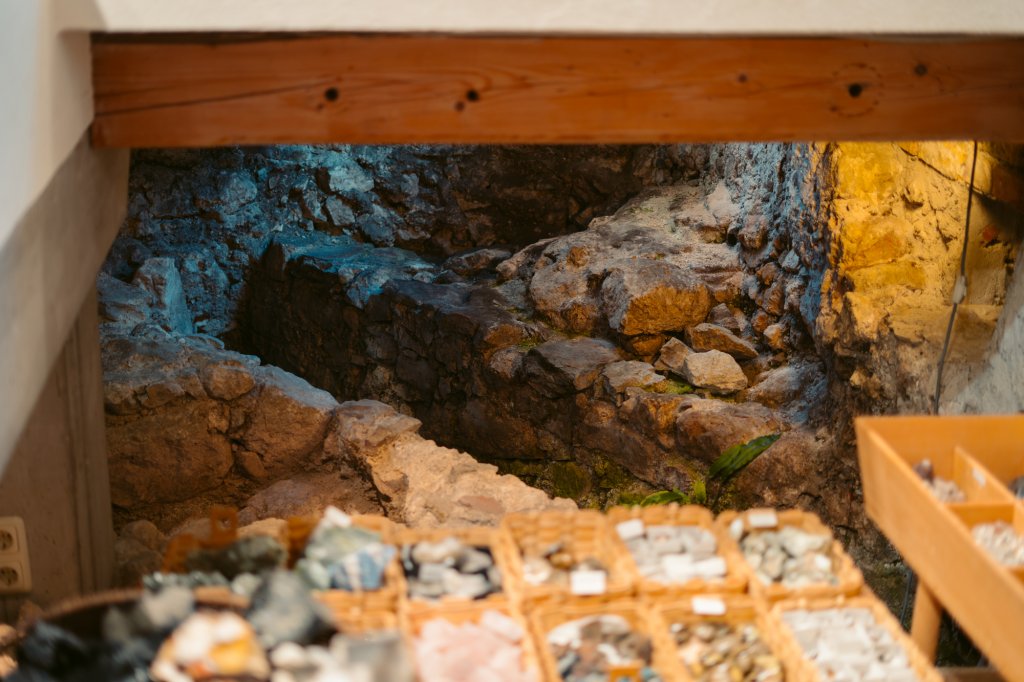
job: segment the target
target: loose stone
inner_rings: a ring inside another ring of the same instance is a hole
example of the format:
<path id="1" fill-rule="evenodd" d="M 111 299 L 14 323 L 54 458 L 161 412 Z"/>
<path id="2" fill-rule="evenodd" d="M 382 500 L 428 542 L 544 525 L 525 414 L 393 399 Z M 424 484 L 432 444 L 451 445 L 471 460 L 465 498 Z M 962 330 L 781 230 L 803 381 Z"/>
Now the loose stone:
<path id="1" fill-rule="evenodd" d="M 1000 564 L 1013 567 L 1024 566 L 1024 536 L 1017 533 L 1012 525 L 1003 521 L 997 521 L 992 523 L 979 524 L 972 527 L 972 535 L 976 542 L 993 556 Z"/>
<path id="2" fill-rule="evenodd" d="M 924 459 L 913 467 L 913 469 L 939 501 L 945 503 L 957 503 L 966 501 L 965 494 L 954 481 L 935 476 L 933 463 L 928 459 Z"/>
<path id="3" fill-rule="evenodd" d="M 759 629 L 751 623 L 735 625 L 723 622 L 706 621 L 698 623 L 673 623 L 670 627 L 681 660 L 697 682 L 739 681 L 782 682 L 784 677 L 781 662 L 762 639 Z"/>
<path id="4" fill-rule="evenodd" d="M 838 580 L 831 556 L 833 540 L 827 535 L 814 534 L 792 526 L 785 526 L 776 530 L 759 530 L 745 531 L 740 540 L 740 547 L 746 559 L 761 582 L 767 585 L 777 583 L 789 588 L 795 588 L 813 584 L 838 585 Z"/>
<path id="5" fill-rule="evenodd" d="M 910 682 L 919 679 L 911 667 L 906 652 L 885 627 L 879 624 L 870 610 L 863 608 L 843 608 L 814 610 L 793 609 L 783 612 L 783 620 L 792 630 L 805 656 L 815 664 L 824 680 L 859 680 L 867 682 Z"/>
<path id="6" fill-rule="evenodd" d="M 725 560 L 717 553 L 717 542 L 712 532 L 698 526 L 645 525 L 638 519 L 618 524 L 617 531 L 631 553 L 641 574 L 648 579 L 665 583 L 683 583 L 694 579 L 719 580 L 727 574 Z"/>
<path id="7" fill-rule="evenodd" d="M 643 681 L 657 681 L 662 678 L 651 668 L 652 650 L 651 639 L 633 630 L 627 620 L 618 615 L 603 615 L 585 618 L 564 623 L 550 631 L 546 638 L 556 662 L 561 679 L 572 682 L 606 681 L 614 670 L 624 671 L 630 669 L 638 672 Z"/>
<path id="8" fill-rule="evenodd" d="M 409 596 L 418 599 L 434 600 L 445 596 L 478 599 L 501 590 L 501 574 L 494 562 L 490 549 L 465 545 L 452 536 L 438 542 L 424 542 L 403 546 L 401 554 L 403 567 L 409 586 Z"/>
<path id="9" fill-rule="evenodd" d="M 479 623 L 467 622 L 457 625 L 443 618 L 432 619 L 424 624 L 414 644 L 420 679 L 424 682 L 450 682 L 456 680 L 477 680 L 489 682 L 533 682 L 537 679 L 537 671 L 524 668 L 522 654 L 523 631 L 515 620 L 495 610 L 487 610 L 481 617 Z"/>
<path id="10" fill-rule="evenodd" d="M 588 573 L 593 572 L 607 574 L 607 569 L 598 559 L 591 557 L 586 557 L 578 561 L 565 549 L 563 544 L 556 543 L 540 553 L 525 555 L 523 559 L 524 573 L 524 579 L 528 584 L 535 585 L 547 584 L 569 586 L 574 573 Z"/>

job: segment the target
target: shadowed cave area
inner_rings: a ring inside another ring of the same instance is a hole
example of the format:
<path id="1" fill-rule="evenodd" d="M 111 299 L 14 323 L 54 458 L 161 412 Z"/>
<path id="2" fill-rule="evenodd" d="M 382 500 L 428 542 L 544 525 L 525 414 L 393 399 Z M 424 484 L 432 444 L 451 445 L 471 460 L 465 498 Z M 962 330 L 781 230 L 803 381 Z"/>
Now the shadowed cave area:
<path id="1" fill-rule="evenodd" d="M 896 604 L 905 578 L 897 556 L 864 515 L 851 425 L 855 414 L 929 412 L 965 233 L 964 218 L 972 151 L 970 143 L 848 143 L 608 147 L 286 147 L 134 152 L 128 216 L 99 279 L 109 452 L 122 581 L 155 568 L 167 537 L 202 522 L 211 504 L 235 504 L 245 524 L 302 513 L 332 503 L 350 511 L 379 512 L 414 526 L 494 523 L 503 513 L 557 507 L 603 507 L 637 501 L 658 490 L 707 491 L 707 503 L 718 509 L 763 505 L 810 508 L 831 526 L 884 598 Z M 984 360 L 1009 287 L 1021 232 L 1019 184 L 1024 162 L 1019 149 L 982 144 L 967 259 L 972 281 L 947 356 L 940 399 L 951 409 L 972 409 L 962 391 Z M 729 447 L 775 433 L 779 439 L 729 482 L 709 477 L 709 465 Z"/>

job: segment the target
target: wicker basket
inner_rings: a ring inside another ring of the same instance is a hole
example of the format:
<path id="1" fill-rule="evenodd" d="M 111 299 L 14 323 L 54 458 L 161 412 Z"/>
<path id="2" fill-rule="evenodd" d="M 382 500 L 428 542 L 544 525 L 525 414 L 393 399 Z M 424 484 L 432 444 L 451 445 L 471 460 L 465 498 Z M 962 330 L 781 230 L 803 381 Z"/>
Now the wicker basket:
<path id="1" fill-rule="evenodd" d="M 658 670 L 663 671 L 672 678 L 685 682 L 692 682 L 694 678 L 679 657 L 677 649 L 669 629 L 673 623 L 723 622 L 732 624 L 752 623 L 757 626 L 762 638 L 780 660 L 788 676 L 789 649 L 783 646 L 774 630 L 777 626 L 775 620 L 769 617 L 762 604 L 748 596 L 735 594 L 722 594 L 705 597 L 692 595 L 668 601 L 659 601 L 651 609 L 651 630 L 656 643 L 655 650 L 656 657 L 655 664 Z M 725 611 L 720 615 L 707 615 L 695 609 L 695 600 L 701 598 L 719 600 Z"/>
<path id="2" fill-rule="evenodd" d="M 532 630 L 520 611 L 508 601 L 487 601 L 480 600 L 469 602 L 449 602 L 442 608 L 435 610 L 422 609 L 403 613 L 401 617 L 403 632 L 410 646 L 418 636 L 425 624 L 430 621 L 439 618 L 446 620 L 454 624 L 461 624 L 467 622 L 478 622 L 485 611 L 492 610 L 497 611 L 517 622 L 524 632 L 521 645 L 523 669 L 534 671 L 536 680 L 542 680 L 542 666 L 538 653 L 538 649 L 533 637 Z M 465 646 L 472 646 L 472 642 L 467 642 Z"/>
<path id="3" fill-rule="evenodd" d="M 397 552 L 385 569 L 384 577 L 381 589 L 370 591 L 359 590 L 351 591 L 335 589 L 314 592 L 315 597 L 331 611 L 337 623 L 351 621 L 355 614 L 383 611 L 396 611 L 399 593 L 403 588 L 404 582 Z M 394 544 L 394 525 L 386 518 L 376 515 L 356 515 L 351 517 L 353 525 L 380 533 L 383 543 Z"/>
<path id="4" fill-rule="evenodd" d="M 626 558 L 614 545 L 604 514 L 591 510 L 565 512 L 543 512 L 507 515 L 502 522 L 503 535 L 499 537 L 505 545 L 505 562 L 509 570 L 505 579 L 505 588 L 510 597 L 526 610 L 532 606 L 553 601 L 571 601 L 604 600 L 608 598 L 630 596 L 633 592 L 630 572 L 625 562 Z M 563 549 L 578 562 L 588 558 L 594 558 L 601 562 L 607 570 L 604 593 L 599 595 L 575 595 L 568 585 L 533 585 L 525 582 L 523 556 L 542 552 L 555 543 L 563 543 Z"/>
<path id="5" fill-rule="evenodd" d="M 741 571 L 745 572 L 750 594 L 769 603 L 785 599 L 810 599 L 843 596 L 854 596 L 860 593 L 864 583 L 862 574 L 826 526 L 812 513 L 800 510 L 785 510 L 776 512 L 779 527 L 794 526 L 811 533 L 828 536 L 832 540 L 831 547 L 832 566 L 838 580 L 837 585 L 817 584 L 794 588 L 789 588 L 777 583 L 766 585 L 757 577 L 754 570 L 745 559 L 739 549 Z M 765 513 L 770 510 L 749 510 L 745 512 L 725 511 L 715 521 L 721 535 L 730 535 L 730 526 L 738 517 L 741 521 L 745 530 L 750 530 L 749 520 L 752 514 Z"/>
<path id="6" fill-rule="evenodd" d="M 787 679 L 796 682 L 824 682 L 815 664 L 806 658 L 793 632 L 782 620 L 782 613 L 788 610 L 799 609 L 817 610 L 841 607 L 856 608 L 866 608 L 871 611 L 877 622 L 887 630 L 906 652 L 910 664 L 920 682 L 942 682 L 943 678 L 920 651 L 891 614 L 886 606 L 869 592 L 860 596 L 849 598 L 841 596 L 833 598 L 784 600 L 776 603 L 768 614 L 778 646 L 783 647 L 787 662 Z"/>
<path id="7" fill-rule="evenodd" d="M 624 555 L 623 563 L 628 569 L 638 594 L 657 599 L 705 592 L 724 593 L 742 593 L 746 590 L 747 578 L 742 566 L 744 561 L 733 538 L 714 523 L 712 514 L 708 509 L 694 505 L 682 506 L 671 504 L 645 507 L 615 507 L 607 511 L 608 526 L 615 549 Z M 703 528 L 713 533 L 718 545 L 718 553 L 725 560 L 727 572 L 723 579 L 711 580 L 696 578 L 683 583 L 666 583 L 647 578 L 642 575 L 632 554 L 616 530 L 617 524 L 633 519 L 640 519 L 645 525 L 692 526 Z"/>
<path id="8" fill-rule="evenodd" d="M 503 530 L 491 527 L 473 526 L 466 527 L 423 529 L 396 528 L 393 535 L 393 542 L 400 548 L 422 542 L 439 542 L 449 537 L 453 537 L 464 544 L 475 548 L 487 548 L 502 576 L 503 584 L 502 590 L 490 594 L 476 601 L 454 596 L 446 595 L 437 600 L 414 599 L 409 596 L 408 585 L 404 570 L 399 560 L 399 571 L 401 579 L 399 590 L 399 609 L 407 611 L 434 611 L 445 608 L 450 605 L 460 606 L 469 603 L 495 604 L 499 607 L 505 606 L 508 601 L 504 585 L 509 573 L 507 562 L 507 542 L 502 540 Z"/>
<path id="9" fill-rule="evenodd" d="M 9 654 L 13 656 L 22 639 L 26 636 L 36 622 L 44 621 L 62 628 L 84 639 L 99 639 L 102 635 L 102 625 L 107 609 L 114 607 L 128 609 L 143 595 L 143 589 L 131 588 L 105 591 L 64 600 L 41 612 L 36 616 L 19 623 L 14 634 L 0 640 L 0 654 Z M 229 610 L 241 614 L 248 605 L 248 601 L 229 592 L 196 590 L 194 594 L 197 609 L 216 610 Z"/>
<path id="10" fill-rule="evenodd" d="M 665 652 L 659 651 L 659 643 L 654 636 L 650 611 L 643 601 L 630 598 L 602 598 L 582 602 L 568 603 L 553 602 L 538 607 L 530 613 L 529 619 L 539 654 L 545 682 L 561 682 L 556 661 L 547 640 L 548 633 L 561 624 L 576 620 L 595 616 L 614 615 L 624 618 L 634 631 L 650 637 L 653 649 L 652 664 L 663 682 L 671 682 L 677 679 L 672 671 L 657 667 L 657 662 L 665 657 Z M 639 673 L 632 676 L 615 676 L 615 680 L 627 679 L 631 682 L 640 682 Z"/>

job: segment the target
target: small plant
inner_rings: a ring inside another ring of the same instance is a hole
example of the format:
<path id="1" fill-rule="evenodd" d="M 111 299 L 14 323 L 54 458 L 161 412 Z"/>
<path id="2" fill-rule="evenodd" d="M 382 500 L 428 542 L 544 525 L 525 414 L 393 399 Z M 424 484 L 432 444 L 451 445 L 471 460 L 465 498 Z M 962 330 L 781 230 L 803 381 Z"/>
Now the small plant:
<path id="1" fill-rule="evenodd" d="M 721 454 L 711 465 L 707 479 L 697 476 L 692 479 L 689 490 L 685 493 L 677 489 L 659 491 L 651 494 L 640 501 L 640 506 L 677 503 L 684 505 L 690 504 L 707 505 L 708 499 L 707 489 L 709 481 L 716 481 L 718 485 L 715 498 L 716 502 L 730 481 L 781 437 L 781 434 L 769 434 L 751 440 L 746 443 L 734 445 Z"/>
<path id="2" fill-rule="evenodd" d="M 690 385 L 674 379 L 667 379 L 664 381 L 660 382 L 653 387 L 656 392 L 667 394 L 680 395 L 684 395 L 694 393 L 695 389 Z"/>

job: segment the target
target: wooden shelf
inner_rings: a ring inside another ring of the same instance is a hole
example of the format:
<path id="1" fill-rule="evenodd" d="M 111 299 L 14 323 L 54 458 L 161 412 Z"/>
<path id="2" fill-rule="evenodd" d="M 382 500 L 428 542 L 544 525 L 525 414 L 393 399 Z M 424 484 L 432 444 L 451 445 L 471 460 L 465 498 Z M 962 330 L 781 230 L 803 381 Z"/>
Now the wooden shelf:
<path id="1" fill-rule="evenodd" d="M 866 510 L 914 570 L 923 586 L 915 612 L 914 638 L 924 651 L 934 651 L 938 620 L 934 616 L 939 604 L 955 619 L 1007 680 L 1024 682 L 1024 571 L 1001 565 L 973 540 L 969 528 L 976 523 L 1002 519 L 1024 529 L 1024 503 L 1014 499 L 1005 484 L 1024 471 L 1024 416 L 980 417 L 866 417 L 856 420 L 858 448 Z M 926 457 L 934 463 L 938 475 L 962 482 L 967 499 L 964 503 L 944 504 L 935 497 L 911 467 Z"/>

